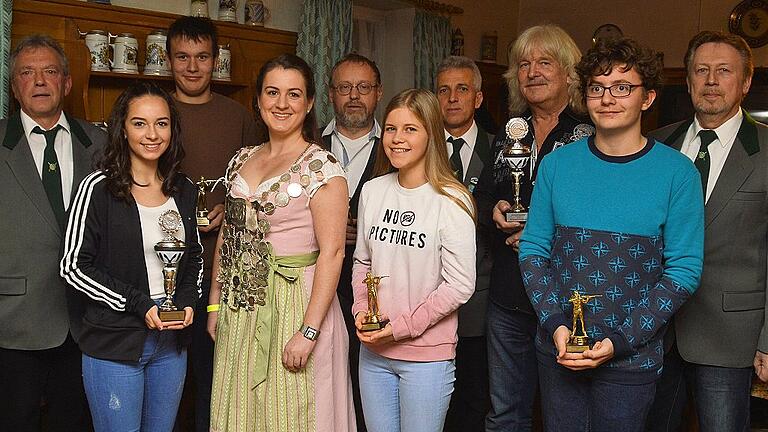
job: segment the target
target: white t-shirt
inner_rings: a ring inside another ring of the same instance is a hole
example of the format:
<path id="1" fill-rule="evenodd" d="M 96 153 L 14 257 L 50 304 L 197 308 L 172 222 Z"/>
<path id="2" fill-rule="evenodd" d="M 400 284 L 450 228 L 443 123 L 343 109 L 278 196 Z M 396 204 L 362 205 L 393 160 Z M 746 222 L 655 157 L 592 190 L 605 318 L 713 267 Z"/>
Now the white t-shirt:
<path id="1" fill-rule="evenodd" d="M 146 207 L 137 203 L 139 212 L 144 254 L 146 263 L 150 295 L 153 300 L 164 299 L 165 295 L 164 289 L 163 264 L 156 254 L 154 247 L 157 243 L 161 241 L 165 236 L 158 223 L 159 218 L 161 214 L 168 210 L 174 210 L 178 212 L 178 208 L 173 198 L 169 198 L 164 204 L 156 207 Z M 182 239 L 186 238 L 183 223 L 174 235 L 177 239 Z"/>

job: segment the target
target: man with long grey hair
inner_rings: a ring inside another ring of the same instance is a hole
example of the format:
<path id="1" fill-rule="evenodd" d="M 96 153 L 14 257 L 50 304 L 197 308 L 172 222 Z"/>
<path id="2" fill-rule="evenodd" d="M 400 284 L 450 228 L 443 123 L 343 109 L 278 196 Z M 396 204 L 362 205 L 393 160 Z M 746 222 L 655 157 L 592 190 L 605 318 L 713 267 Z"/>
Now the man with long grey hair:
<path id="1" fill-rule="evenodd" d="M 480 225 L 486 225 L 490 232 L 491 253 L 494 261 L 490 277 L 488 316 L 488 351 L 491 410 L 486 419 L 486 431 L 531 430 L 533 405 L 538 381 L 538 373 L 534 342 L 537 321 L 524 288 L 518 261 L 519 240 L 524 223 L 505 221 L 504 212 L 510 209 L 513 196 L 509 166 L 500 155 L 507 141 L 507 132 L 502 128 L 492 145 L 493 163 L 484 170 L 475 193 L 477 199 Z M 521 197 L 524 204 L 529 202 L 540 161 L 547 154 L 569 143 L 594 133 L 594 129 L 584 117 L 584 104 L 579 92 L 575 66 L 581 58 L 581 53 L 571 37 L 562 28 L 552 25 L 530 27 L 521 34 L 510 49 L 508 70 L 505 75 L 509 89 L 511 116 L 524 120 L 528 130 L 520 141 L 531 148 L 531 156 L 522 182 Z"/>

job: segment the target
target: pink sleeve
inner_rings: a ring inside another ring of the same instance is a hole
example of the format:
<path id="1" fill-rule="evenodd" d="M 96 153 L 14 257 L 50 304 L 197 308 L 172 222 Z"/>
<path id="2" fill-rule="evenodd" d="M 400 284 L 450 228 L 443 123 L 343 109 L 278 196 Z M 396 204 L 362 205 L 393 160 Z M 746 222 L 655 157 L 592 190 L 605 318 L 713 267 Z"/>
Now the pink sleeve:
<path id="1" fill-rule="evenodd" d="M 475 289 L 476 265 L 475 225 L 472 219 L 456 205 L 451 205 L 441 214 L 440 227 L 440 256 L 442 281 L 437 288 L 428 294 L 424 301 L 409 312 L 398 317 L 391 322 L 395 340 L 399 340 L 417 337 L 448 315 L 455 311 L 470 298 Z"/>

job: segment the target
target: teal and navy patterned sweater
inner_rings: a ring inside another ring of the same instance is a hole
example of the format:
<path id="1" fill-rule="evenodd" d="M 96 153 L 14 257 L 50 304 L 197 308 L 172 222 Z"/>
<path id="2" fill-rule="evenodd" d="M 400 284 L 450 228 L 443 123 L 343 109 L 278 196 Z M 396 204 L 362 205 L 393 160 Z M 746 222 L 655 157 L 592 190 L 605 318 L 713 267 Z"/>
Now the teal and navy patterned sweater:
<path id="1" fill-rule="evenodd" d="M 641 151 L 630 156 L 612 157 L 598 151 L 591 136 L 551 153 L 543 159 L 531 202 L 528 221 L 521 239 L 519 255 L 524 284 L 540 323 L 536 342 L 541 358 L 555 362 L 556 351 L 552 339 L 553 332 L 561 325 L 571 328 L 572 306 L 568 300 L 573 290 L 602 296 L 591 300 L 584 307 L 587 332 L 593 341 L 610 338 L 614 347 L 614 358 L 597 368 L 593 373 L 627 382 L 651 382 L 660 375 L 663 358 L 663 336 L 668 322 L 679 307 L 693 294 L 699 283 L 703 260 L 704 217 L 703 198 L 699 174 L 692 162 L 679 152 L 651 139 Z"/>

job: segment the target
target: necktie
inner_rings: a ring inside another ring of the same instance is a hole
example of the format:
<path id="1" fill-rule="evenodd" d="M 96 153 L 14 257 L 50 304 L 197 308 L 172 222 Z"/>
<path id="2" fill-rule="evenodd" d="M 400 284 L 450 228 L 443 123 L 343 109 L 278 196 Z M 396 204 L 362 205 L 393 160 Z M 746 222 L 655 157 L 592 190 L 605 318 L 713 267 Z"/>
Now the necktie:
<path id="1" fill-rule="evenodd" d="M 62 190 L 61 174 L 61 170 L 54 146 L 55 139 L 58 132 L 63 126 L 57 124 L 54 128 L 45 131 L 37 125 L 31 132 L 39 134 L 45 136 L 46 145 L 44 153 L 42 172 L 42 183 L 55 216 L 59 224 L 63 229 L 65 222 L 65 214 Z"/>
<path id="2" fill-rule="evenodd" d="M 461 182 L 463 182 L 463 178 L 464 176 L 462 163 L 460 155 L 460 151 L 465 142 L 463 138 L 457 138 L 449 137 L 448 140 L 452 145 L 453 149 L 450 159 L 456 178 Z"/>
<path id="3" fill-rule="evenodd" d="M 710 155 L 708 147 L 717 137 L 716 133 L 712 130 L 708 129 L 704 129 L 699 132 L 700 143 L 701 142 L 698 154 L 694 162 L 696 167 L 700 172 L 702 187 L 705 199 L 706 199 L 707 189 L 707 184 L 710 167 Z"/>

